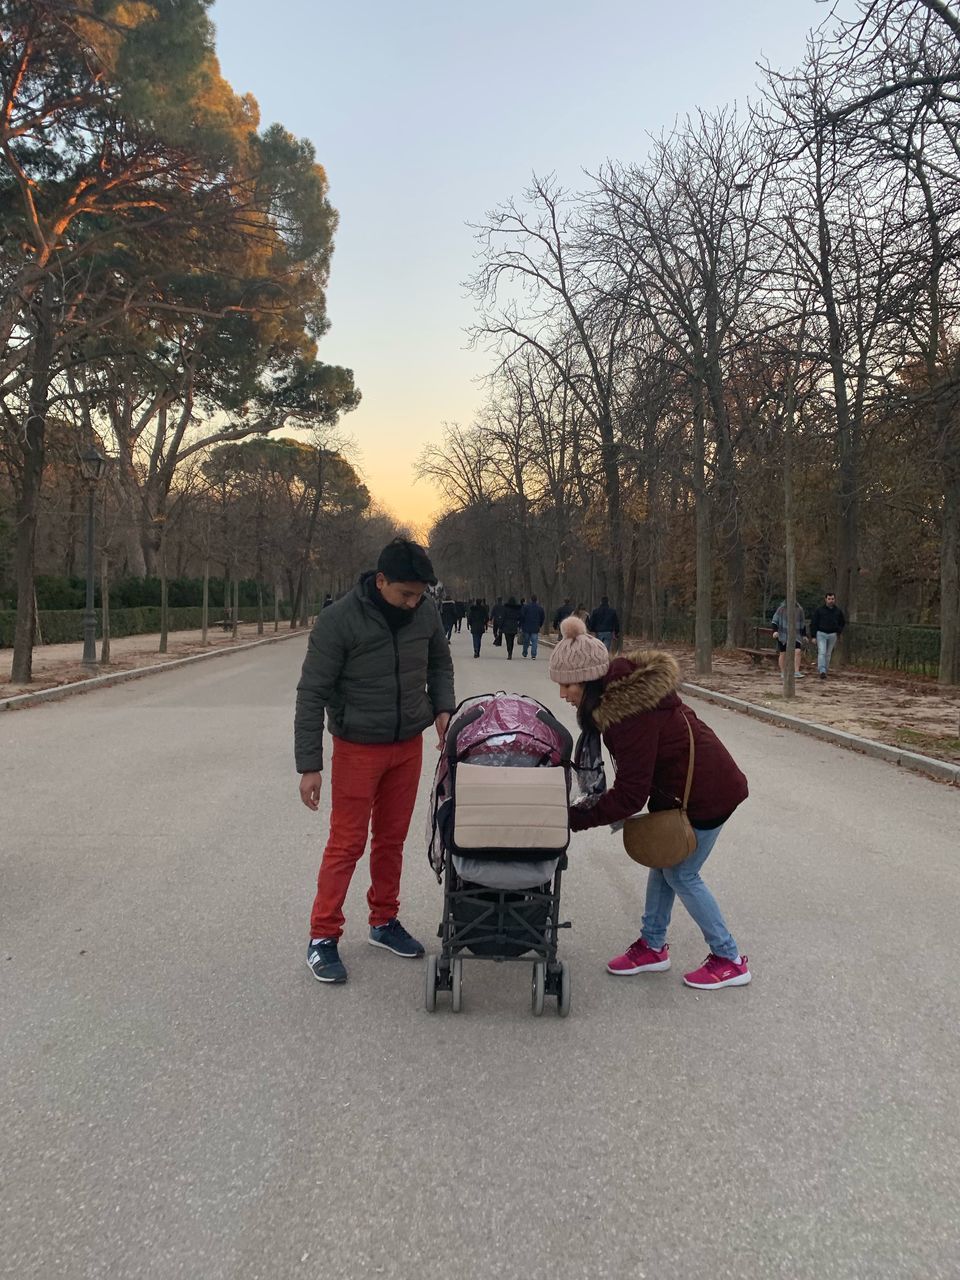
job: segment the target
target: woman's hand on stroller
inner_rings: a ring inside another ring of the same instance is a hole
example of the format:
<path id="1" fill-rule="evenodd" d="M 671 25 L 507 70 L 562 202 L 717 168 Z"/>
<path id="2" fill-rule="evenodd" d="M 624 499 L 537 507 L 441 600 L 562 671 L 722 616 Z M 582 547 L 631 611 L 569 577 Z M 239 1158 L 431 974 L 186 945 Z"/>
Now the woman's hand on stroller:
<path id="1" fill-rule="evenodd" d="M 438 735 L 437 751 L 443 750 L 446 731 L 450 721 L 451 716 L 449 712 L 440 712 L 435 719 L 435 725 Z"/>

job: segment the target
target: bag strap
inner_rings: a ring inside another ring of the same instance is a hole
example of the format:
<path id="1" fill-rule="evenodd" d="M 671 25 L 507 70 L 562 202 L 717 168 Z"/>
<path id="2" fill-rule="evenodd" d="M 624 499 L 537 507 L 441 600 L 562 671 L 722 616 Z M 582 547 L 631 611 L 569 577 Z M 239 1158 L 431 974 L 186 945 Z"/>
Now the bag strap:
<path id="1" fill-rule="evenodd" d="M 686 781 L 683 799 L 680 811 L 686 814 L 689 797 L 692 786 L 694 768 L 695 750 L 694 739 L 688 717 L 681 711 L 688 732 L 690 743 L 689 761 Z"/>

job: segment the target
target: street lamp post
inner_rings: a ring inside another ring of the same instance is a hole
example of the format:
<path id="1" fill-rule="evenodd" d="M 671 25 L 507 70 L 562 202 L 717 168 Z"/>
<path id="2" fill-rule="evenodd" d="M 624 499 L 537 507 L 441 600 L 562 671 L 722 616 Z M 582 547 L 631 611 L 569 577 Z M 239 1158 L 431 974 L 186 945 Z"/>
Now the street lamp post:
<path id="1" fill-rule="evenodd" d="M 105 473 L 109 460 L 92 444 L 78 456 L 82 476 L 88 482 L 88 498 L 86 540 L 86 601 L 83 622 L 83 667 L 97 669 L 96 646 L 96 614 L 94 606 L 94 527 L 96 486 Z"/>

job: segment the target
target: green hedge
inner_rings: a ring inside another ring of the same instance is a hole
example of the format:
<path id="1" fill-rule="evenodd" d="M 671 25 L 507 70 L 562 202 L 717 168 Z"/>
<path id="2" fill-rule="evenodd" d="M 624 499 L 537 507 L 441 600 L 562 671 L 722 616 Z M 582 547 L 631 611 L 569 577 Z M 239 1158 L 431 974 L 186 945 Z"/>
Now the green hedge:
<path id="1" fill-rule="evenodd" d="M 37 615 L 44 644 L 81 642 L 83 638 L 83 610 L 41 610 Z M 112 638 L 134 635 L 160 633 L 160 608 L 153 605 L 138 608 L 110 609 L 110 629 Z M 168 625 L 170 631 L 199 629 L 202 625 L 202 610 L 199 606 L 168 609 Z M 13 647 L 16 618 L 16 611 L 0 611 L 0 648 Z M 257 607 L 240 607 L 239 616 L 242 622 L 256 622 L 258 614 Z M 223 617 L 222 607 L 210 607 L 209 621 L 211 625 Z M 97 636 L 102 634 L 100 610 L 97 614 Z M 289 606 L 281 605 L 281 616 L 289 618 Z M 265 623 L 272 620 L 272 612 L 265 609 Z"/>
<path id="2" fill-rule="evenodd" d="M 940 628 L 917 626 L 894 626 L 856 621 L 845 628 L 842 639 L 844 660 L 852 665 L 933 675 L 939 671 Z"/>
<path id="3" fill-rule="evenodd" d="M 663 619 L 661 627 L 661 641 L 669 643 L 676 643 L 693 645 L 695 641 L 695 618 L 679 615 L 669 615 Z M 714 618 L 711 622 L 712 643 L 715 648 L 723 645 L 726 637 L 726 620 Z"/>
<path id="4" fill-rule="evenodd" d="M 86 578 L 37 574 L 35 582 L 37 604 L 41 612 L 79 610 L 85 607 Z M 158 577 L 137 578 L 123 577 L 111 580 L 109 593 L 111 609 L 159 607 L 161 596 L 161 583 Z M 168 582 L 168 602 L 171 608 L 198 607 L 202 605 L 203 584 L 201 578 L 170 578 Z M 247 579 L 239 582 L 239 607 L 255 607 L 259 598 L 256 581 Z M 211 577 L 208 584 L 210 608 L 223 608 L 224 592 L 230 588 L 221 578 Z M 0 576 L 0 609 L 15 609 L 17 601 L 14 584 L 8 583 Z M 273 608 L 273 592 L 269 584 L 263 584 L 264 608 Z M 95 602 L 99 607 L 101 594 L 99 579 L 95 584 Z"/>

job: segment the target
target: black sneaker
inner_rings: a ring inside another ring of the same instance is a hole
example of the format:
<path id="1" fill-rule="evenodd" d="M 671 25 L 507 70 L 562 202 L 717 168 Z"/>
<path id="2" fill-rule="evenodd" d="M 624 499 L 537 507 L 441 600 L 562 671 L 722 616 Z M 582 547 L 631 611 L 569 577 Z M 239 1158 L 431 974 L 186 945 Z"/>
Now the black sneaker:
<path id="1" fill-rule="evenodd" d="M 307 958 L 308 965 L 316 978 L 322 982 L 343 984 L 347 979 L 347 971 L 338 955 L 338 939 L 324 939 L 309 944 Z"/>
<path id="2" fill-rule="evenodd" d="M 409 934 L 396 917 L 381 926 L 370 928 L 368 941 L 372 945 L 383 947 L 404 958 L 417 958 L 423 956 L 425 952 L 423 945 Z"/>

